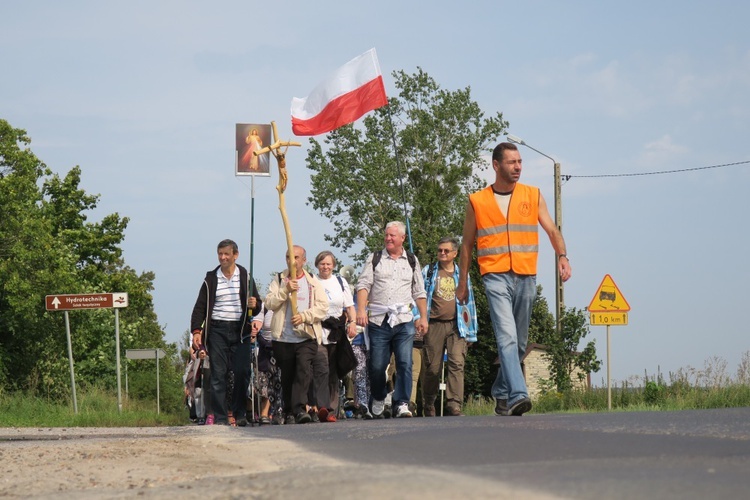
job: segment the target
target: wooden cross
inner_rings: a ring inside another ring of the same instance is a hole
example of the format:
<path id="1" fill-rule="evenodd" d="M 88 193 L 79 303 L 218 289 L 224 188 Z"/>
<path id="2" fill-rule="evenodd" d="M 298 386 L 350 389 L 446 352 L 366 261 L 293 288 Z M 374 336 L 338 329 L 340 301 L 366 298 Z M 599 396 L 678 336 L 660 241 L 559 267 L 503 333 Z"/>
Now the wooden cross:
<path id="1" fill-rule="evenodd" d="M 288 248 L 287 253 L 289 256 L 288 263 L 289 279 L 296 279 L 296 263 L 294 259 L 293 244 L 292 235 L 285 205 L 285 198 L 284 193 L 286 189 L 288 181 L 288 173 L 286 169 L 286 152 L 290 146 L 301 146 L 300 142 L 287 141 L 283 142 L 279 141 L 277 127 L 274 121 L 271 121 L 274 143 L 258 151 L 252 152 L 256 156 L 270 152 L 277 160 L 279 172 L 279 181 L 276 187 L 279 194 L 279 208 L 284 226 Z M 293 291 L 290 296 L 292 312 L 293 316 L 297 314 L 297 292 Z M 285 148 L 282 153 L 281 147 Z"/>

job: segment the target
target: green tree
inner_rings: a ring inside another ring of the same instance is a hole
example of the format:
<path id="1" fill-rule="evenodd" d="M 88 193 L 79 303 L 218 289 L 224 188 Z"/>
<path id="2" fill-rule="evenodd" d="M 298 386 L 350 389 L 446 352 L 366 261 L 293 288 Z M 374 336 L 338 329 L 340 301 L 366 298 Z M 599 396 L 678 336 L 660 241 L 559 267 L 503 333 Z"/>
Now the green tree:
<path id="1" fill-rule="evenodd" d="M 399 70 L 393 73 L 399 97 L 389 97 L 389 104 L 365 118 L 363 132 L 348 125 L 328 134 L 323 145 L 313 138 L 306 163 L 312 172 L 312 193 L 307 202 L 334 224 L 334 233 L 323 235 L 333 246 L 344 250 L 356 263 L 361 264 L 369 252 L 381 248 L 384 226 L 391 220 L 405 220 L 404 209 L 408 211 L 414 251 L 423 265 L 432 261 L 436 243 L 442 236 L 457 236 L 461 234 L 468 194 L 484 186 L 477 174 L 487 168 L 490 151 L 507 126 L 500 112 L 487 118 L 472 97 L 470 87 L 452 91 L 443 89 L 419 67 L 413 75 Z M 472 270 L 479 321 L 479 340 L 469 351 L 466 369 L 466 393 L 488 394 L 494 375 L 496 349 L 478 268 Z"/>
<path id="2" fill-rule="evenodd" d="M 550 310 L 547 300 L 542 294 L 543 290 L 541 285 L 537 285 L 536 297 L 532 309 L 529 330 L 529 343 L 537 343 L 546 345 L 546 341 L 550 335 L 555 329 L 555 322 L 554 317 Z"/>
<path id="3" fill-rule="evenodd" d="M 54 222 L 53 234 L 74 252 L 78 268 L 93 273 L 104 271 L 105 266 L 117 265 L 122 254 L 119 246 L 124 239 L 124 232 L 128 223 L 128 218 L 121 218 L 117 213 L 107 215 L 98 223 L 87 223 L 86 211 L 95 209 L 100 196 L 87 194 L 79 185 L 81 180 L 81 169 L 77 166 L 69 171 L 63 179 L 55 175 L 45 181 L 42 189 L 43 199 L 42 212 L 46 219 Z"/>
<path id="4" fill-rule="evenodd" d="M 128 219 L 115 214 L 106 215 L 100 222 L 87 222 L 87 213 L 96 207 L 99 196 L 87 194 L 80 186 L 81 170 L 75 166 L 62 178 L 52 172 L 29 149 L 30 140 L 22 129 L 14 129 L 6 120 L 0 120 L 0 270 L 0 388 L 8 390 L 25 390 L 54 397 L 69 395 L 69 374 L 64 314 L 45 311 L 45 295 L 68 293 L 128 292 L 130 306 L 120 311 L 121 349 L 136 347 L 166 347 L 162 328 L 158 324 L 151 295 L 154 277 L 152 272 L 137 273 L 123 263 L 121 247 Z M 69 313 L 77 382 L 82 386 L 97 384 L 114 388 L 116 381 L 114 316 L 109 309 Z M 178 369 L 169 363 L 171 372 L 163 375 L 177 378 Z M 176 356 L 176 345 L 171 350 Z"/>
<path id="5" fill-rule="evenodd" d="M 312 138 L 306 166 L 311 170 L 312 193 L 307 202 L 333 223 L 334 231 L 323 236 L 333 246 L 343 250 L 360 265 L 370 251 L 382 248 L 382 234 L 386 223 L 392 220 L 404 220 L 404 207 L 409 214 L 414 251 L 423 265 L 432 260 L 434 247 L 440 237 L 461 234 L 468 195 L 484 186 L 477 173 L 486 168 L 490 150 L 507 126 L 500 112 L 488 119 L 473 99 L 469 87 L 454 91 L 444 90 L 420 67 L 413 75 L 399 70 L 393 73 L 399 96 L 389 98 L 389 105 L 376 111 L 364 119 L 364 131 L 348 125 L 328 134 L 322 143 Z M 465 374 L 466 393 L 488 395 L 496 373 L 497 349 L 484 290 L 476 259 L 472 259 L 471 273 L 477 306 L 479 329 L 478 342 L 469 349 Z M 555 323 L 539 287 L 529 330 L 531 340 L 560 350 L 582 336 L 573 319 L 568 320 L 563 339 L 551 338 Z M 598 369 L 594 351 L 585 350 L 577 359 L 585 366 Z M 562 377 L 570 365 L 567 358 L 560 356 L 556 370 Z"/>
<path id="6" fill-rule="evenodd" d="M 384 226 L 391 220 L 405 220 L 404 209 L 408 211 L 414 251 L 423 265 L 433 260 L 435 246 L 440 237 L 461 235 L 468 194 L 485 186 L 477 174 L 487 168 L 490 151 L 507 126 L 500 112 L 487 118 L 472 97 L 470 87 L 452 91 L 443 89 L 419 67 L 413 75 L 399 70 L 393 73 L 399 96 L 389 98 L 389 105 L 376 111 L 364 119 L 364 131 L 347 125 L 327 135 L 323 145 L 312 138 L 306 166 L 312 171 L 312 193 L 307 202 L 334 224 L 334 232 L 323 236 L 333 246 L 342 249 L 358 264 L 362 264 L 368 253 L 382 247 Z M 497 354 L 478 268 L 472 274 L 476 294 L 480 333 L 478 343 L 470 348 L 466 368 L 466 393 L 488 393 L 494 376 L 493 362 Z"/>
<path id="7" fill-rule="evenodd" d="M 498 363 L 498 355 L 497 346 L 489 312 L 489 308 L 484 286 L 476 259 L 472 259 L 472 265 L 470 273 L 477 311 L 478 327 L 477 342 L 471 345 L 468 350 L 465 366 L 465 394 L 481 395 L 487 397 L 491 397 L 491 388 L 497 374 Z"/>
<path id="8" fill-rule="evenodd" d="M 486 168 L 487 161 L 485 157 L 507 125 L 500 113 L 486 119 L 478 104 L 471 97 L 470 88 L 452 91 L 442 89 L 421 67 L 413 75 L 398 70 L 393 73 L 399 96 L 390 98 L 388 106 L 379 109 L 364 119 L 364 132 L 350 125 L 331 132 L 324 141 L 327 147 L 312 138 L 306 166 L 312 171 L 312 193 L 307 202 L 333 223 L 335 232 L 323 236 L 334 246 L 349 252 L 356 248 L 361 249 L 348 255 L 361 264 L 369 252 L 381 247 L 384 227 L 391 220 L 404 220 L 404 197 L 409 212 L 414 251 L 423 264 L 432 258 L 434 246 L 441 236 L 461 234 L 465 207 L 469 193 L 484 186 L 476 173 Z M 403 178 L 403 196 L 399 180 Z"/>
<path id="9" fill-rule="evenodd" d="M 590 331 L 585 311 L 574 308 L 565 308 L 561 321 L 561 334 L 557 335 L 552 315 L 548 313 L 548 318 L 540 317 L 539 328 L 530 333 L 530 340 L 547 346 L 547 355 L 550 361 L 551 380 L 559 392 L 564 392 L 573 388 L 573 374 L 576 369 L 580 370 L 579 377 L 583 377 L 587 374 L 599 371 L 601 363 L 596 354 L 595 340 L 586 343 L 582 350 L 579 350 L 581 343 Z M 535 309 L 540 302 L 541 287 L 539 287 Z M 545 299 L 541 298 L 546 303 Z"/>
<path id="10" fill-rule="evenodd" d="M 53 235 L 54 221 L 45 218 L 41 212 L 43 197 L 39 187 L 40 179 L 51 172 L 27 147 L 30 142 L 24 130 L 14 129 L 6 120 L 0 120 L 0 220 L 0 386 L 10 389 L 53 382 L 56 376 L 53 371 L 39 372 L 33 360 L 50 363 L 47 351 L 50 331 L 58 331 L 56 320 L 44 312 L 44 292 L 75 283 L 75 258 L 65 245 L 60 245 Z"/>

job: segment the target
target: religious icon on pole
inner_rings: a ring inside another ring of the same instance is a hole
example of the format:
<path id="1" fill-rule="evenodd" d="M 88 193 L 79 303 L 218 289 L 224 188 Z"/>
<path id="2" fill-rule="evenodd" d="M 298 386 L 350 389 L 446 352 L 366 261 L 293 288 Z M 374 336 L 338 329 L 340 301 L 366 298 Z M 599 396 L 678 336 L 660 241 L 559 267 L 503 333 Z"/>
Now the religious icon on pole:
<path id="1" fill-rule="evenodd" d="M 270 153 L 258 155 L 254 153 L 260 150 L 271 143 L 272 127 L 267 124 L 236 124 L 236 132 L 235 136 L 236 148 L 236 168 L 235 175 L 239 176 L 244 175 L 251 175 L 270 176 Z"/>

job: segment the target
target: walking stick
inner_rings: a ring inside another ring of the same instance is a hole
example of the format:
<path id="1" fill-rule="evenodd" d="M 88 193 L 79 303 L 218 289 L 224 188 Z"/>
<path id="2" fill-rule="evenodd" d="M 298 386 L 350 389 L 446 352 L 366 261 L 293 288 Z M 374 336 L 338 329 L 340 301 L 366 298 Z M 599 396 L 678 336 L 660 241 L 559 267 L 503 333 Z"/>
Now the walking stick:
<path id="1" fill-rule="evenodd" d="M 288 250 L 286 255 L 289 255 L 288 264 L 289 278 L 293 279 L 297 277 L 296 268 L 296 264 L 294 258 L 292 234 L 286 210 L 284 193 L 286 189 L 288 180 L 288 175 L 285 156 L 287 151 L 290 146 L 301 146 L 301 143 L 290 141 L 282 142 L 278 140 L 278 133 L 276 123 L 271 121 L 274 143 L 258 151 L 252 153 L 257 156 L 269 152 L 277 159 L 279 174 L 279 181 L 276 187 L 279 194 L 279 208 L 284 226 Z M 297 314 L 297 292 L 293 291 L 290 296 L 292 312 L 293 316 Z M 282 146 L 286 149 L 281 151 Z"/>

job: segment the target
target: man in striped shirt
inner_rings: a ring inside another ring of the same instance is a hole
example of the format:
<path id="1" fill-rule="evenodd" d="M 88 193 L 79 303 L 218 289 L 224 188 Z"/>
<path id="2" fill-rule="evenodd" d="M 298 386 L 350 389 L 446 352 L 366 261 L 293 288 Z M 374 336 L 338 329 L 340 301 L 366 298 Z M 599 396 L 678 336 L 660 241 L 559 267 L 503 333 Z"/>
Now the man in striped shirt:
<path id="1" fill-rule="evenodd" d="M 206 274 L 191 315 L 191 330 L 193 338 L 193 348 L 197 351 L 207 349 L 210 362 L 210 408 L 216 424 L 228 425 L 227 389 L 228 373 L 231 369 L 234 373 L 234 388 L 231 397 L 233 414 L 238 425 L 247 426 L 246 411 L 246 395 L 250 377 L 251 347 L 254 340 L 251 325 L 252 317 L 260 312 L 261 300 L 254 282 L 252 288 L 252 294 L 248 298 L 248 271 L 236 263 L 239 253 L 237 244 L 229 239 L 219 242 L 217 249 L 219 266 Z"/>

